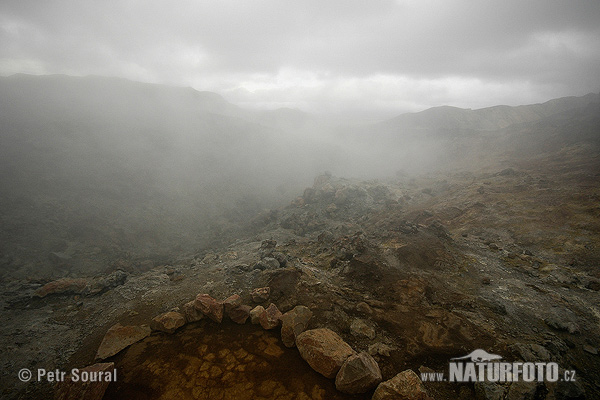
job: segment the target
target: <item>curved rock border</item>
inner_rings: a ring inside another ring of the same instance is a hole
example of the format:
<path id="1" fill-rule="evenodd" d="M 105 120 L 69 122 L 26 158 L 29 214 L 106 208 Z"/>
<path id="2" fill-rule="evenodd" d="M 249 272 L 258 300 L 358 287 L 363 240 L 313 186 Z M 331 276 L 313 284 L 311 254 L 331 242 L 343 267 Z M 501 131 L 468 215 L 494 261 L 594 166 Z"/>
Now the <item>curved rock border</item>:
<path id="1" fill-rule="evenodd" d="M 346 394 L 360 394 L 376 388 L 373 399 L 381 400 L 398 398 L 417 399 L 430 399 L 419 377 L 411 370 L 403 371 L 390 380 L 383 382 L 380 369 L 376 361 L 366 352 L 358 353 L 336 333 L 327 328 L 321 328 L 306 330 L 313 313 L 308 307 L 300 305 L 283 314 L 273 302 L 266 309 L 260 305 L 253 308 L 243 304 L 239 295 L 235 294 L 222 301 L 217 300 L 205 293 L 199 293 L 195 299 L 183 305 L 183 312 L 179 313 L 179 308 L 154 317 L 150 323 L 150 329 L 147 325 L 122 327 L 119 323 L 112 326 L 104 337 L 96 356 L 96 360 L 102 360 L 116 354 L 149 335 L 151 330 L 171 334 L 186 324 L 207 318 L 217 323 L 221 323 L 225 315 L 238 324 L 245 324 L 249 318 L 252 324 L 259 324 L 264 330 L 271 330 L 281 326 L 281 340 L 286 347 L 297 347 L 302 358 L 316 371 L 330 379 L 335 379 L 336 389 Z M 271 288 L 256 288 L 250 294 L 254 301 L 265 300 Z M 124 338 L 117 334 L 121 331 L 126 334 Z"/>

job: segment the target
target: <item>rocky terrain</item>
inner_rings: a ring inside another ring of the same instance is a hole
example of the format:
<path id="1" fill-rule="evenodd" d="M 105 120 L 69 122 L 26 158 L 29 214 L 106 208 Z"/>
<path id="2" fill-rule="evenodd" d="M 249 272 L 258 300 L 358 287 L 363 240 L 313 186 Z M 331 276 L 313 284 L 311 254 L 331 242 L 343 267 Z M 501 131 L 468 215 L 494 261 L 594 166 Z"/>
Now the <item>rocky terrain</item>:
<path id="1" fill-rule="evenodd" d="M 384 399 L 400 387 L 412 387 L 415 399 L 594 399 L 600 397 L 598 341 L 600 334 L 600 102 L 597 94 L 527 106 L 466 110 L 442 107 L 364 127 L 325 133 L 310 117 L 289 110 L 263 114 L 241 110 L 213 94 L 101 78 L 29 77 L 0 78 L 1 105 L 0 168 L 0 397 L 10 399 L 68 398 L 69 390 L 42 382 L 20 382 L 17 373 L 22 369 L 67 370 L 89 366 L 92 372 L 117 367 L 119 380 L 97 390 L 107 398 L 177 398 Z M 449 361 L 478 349 L 501 356 L 504 361 L 555 362 L 564 370 L 575 370 L 576 382 L 523 384 L 420 382 L 421 374 L 447 372 Z M 337 344 L 335 368 L 323 369 L 306 347 L 324 339 Z M 127 346 L 115 346 L 106 339 L 126 335 Z M 366 371 L 365 380 L 353 381 L 354 371 Z"/>
<path id="2" fill-rule="evenodd" d="M 223 247 L 135 274 L 118 269 L 104 278 L 54 283 L 49 287 L 35 282 L 19 281 L 6 284 L 2 294 L 3 310 L 2 363 L 3 398 L 35 398 L 53 389 L 48 385 L 19 383 L 14 372 L 21 368 L 89 366 L 107 329 L 118 321 L 124 325 L 147 323 L 158 314 L 181 306 L 201 292 L 221 300 L 238 293 L 245 304 L 275 304 L 284 313 L 301 304 L 314 312 L 308 328 L 330 328 L 355 349 L 372 355 L 379 365 L 384 381 L 403 371 L 445 371 L 449 358 L 461 356 L 479 347 L 510 360 L 552 360 L 564 368 L 577 371 L 577 383 L 540 384 L 525 388 L 499 387 L 511 399 L 540 399 L 595 398 L 600 394 L 598 345 L 600 309 L 600 276 L 596 268 L 600 258 L 599 159 L 591 157 L 577 157 L 584 166 L 556 158 L 539 160 L 539 164 L 519 164 L 491 171 L 397 179 L 393 181 L 353 181 L 322 175 L 287 207 L 262 213 L 252 222 L 256 233 Z M 475 384 L 425 383 L 430 396 L 437 399 L 497 398 Z M 239 326 L 224 321 L 220 333 L 201 325 L 211 323 L 201 320 L 197 328 L 182 328 L 182 339 L 194 334 L 188 329 L 209 329 L 205 335 L 229 335 L 240 343 Z M 269 300 L 251 299 L 253 288 L 270 287 Z M 154 332 L 146 341 L 167 346 L 170 340 Z M 270 360 L 283 368 L 292 356 L 282 355 Z M 264 377 L 253 375 L 256 386 Z M 165 357 L 174 357 L 177 351 L 171 349 Z M 583 155 L 587 149 L 570 149 Z M 225 348 L 235 344 L 224 339 Z"/>

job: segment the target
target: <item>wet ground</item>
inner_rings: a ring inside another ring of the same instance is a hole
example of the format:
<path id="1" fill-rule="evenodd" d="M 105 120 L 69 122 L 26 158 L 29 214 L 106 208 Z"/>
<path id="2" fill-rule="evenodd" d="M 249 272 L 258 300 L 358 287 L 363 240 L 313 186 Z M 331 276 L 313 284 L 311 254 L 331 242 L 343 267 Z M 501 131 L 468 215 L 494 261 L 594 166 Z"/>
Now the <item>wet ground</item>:
<path id="1" fill-rule="evenodd" d="M 214 400 L 223 399 L 299 399 L 369 399 L 370 393 L 364 396 L 349 396 L 336 391 L 334 381 L 325 378 L 311 369 L 295 348 L 289 349 L 283 346 L 278 331 L 264 331 L 259 327 L 248 324 L 239 326 L 231 323 L 220 325 L 205 321 L 186 326 L 173 335 L 155 334 L 132 346 L 114 358 L 118 374 L 118 382 L 110 384 L 103 399 L 209 399 Z"/>

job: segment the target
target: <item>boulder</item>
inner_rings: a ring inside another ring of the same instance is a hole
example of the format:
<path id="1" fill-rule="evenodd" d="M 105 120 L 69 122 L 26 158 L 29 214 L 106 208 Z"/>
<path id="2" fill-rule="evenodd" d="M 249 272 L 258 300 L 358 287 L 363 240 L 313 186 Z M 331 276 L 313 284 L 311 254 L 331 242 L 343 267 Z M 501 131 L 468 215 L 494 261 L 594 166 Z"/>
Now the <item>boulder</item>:
<path id="1" fill-rule="evenodd" d="M 101 400 L 110 382 L 116 380 L 114 363 L 99 363 L 79 369 L 79 378 L 85 371 L 91 378 L 87 381 L 72 381 L 72 375 L 67 376 L 65 380 L 56 385 L 54 396 L 54 400 L 70 400 L 74 399 Z M 91 379 L 95 376 L 99 376 L 103 379 Z"/>
<path id="2" fill-rule="evenodd" d="M 242 301 L 240 296 L 236 294 L 234 294 L 226 299 L 221 303 L 223 303 L 224 313 L 228 315 L 231 310 L 241 305 Z"/>
<path id="3" fill-rule="evenodd" d="M 434 400 L 430 397 L 429 397 L 422 382 L 415 372 L 411 370 L 405 370 L 391 379 L 379 384 L 373 395 L 372 400 Z"/>
<path id="4" fill-rule="evenodd" d="M 255 325 L 261 324 L 260 323 L 260 317 L 265 311 L 264 307 L 259 305 L 250 311 L 250 315 L 251 323 Z"/>
<path id="5" fill-rule="evenodd" d="M 260 288 L 257 288 L 252 290 L 251 294 L 252 300 L 256 303 L 261 303 L 268 300 L 270 295 L 270 291 L 271 291 L 270 287 L 264 287 Z"/>
<path id="6" fill-rule="evenodd" d="M 207 294 L 198 294 L 195 300 L 194 304 L 197 309 L 212 320 L 218 323 L 222 323 L 223 313 L 223 303 L 216 300 Z"/>
<path id="7" fill-rule="evenodd" d="M 294 347 L 296 339 L 298 335 L 306 330 L 309 321 L 312 317 L 313 313 L 308 307 L 302 306 L 297 306 L 281 316 L 281 321 L 282 325 L 281 332 L 282 341 L 286 347 Z"/>
<path id="8" fill-rule="evenodd" d="M 181 313 L 172 311 L 170 312 L 164 313 L 157 316 L 152 320 L 150 326 L 152 330 L 160 331 L 167 333 L 173 333 L 179 328 L 184 325 L 186 321 L 185 317 Z"/>
<path id="9" fill-rule="evenodd" d="M 195 301 L 191 301 L 183 305 L 183 313 L 187 323 L 195 322 L 203 319 L 204 318 L 204 314 L 195 307 Z"/>
<path id="10" fill-rule="evenodd" d="M 316 371 L 320 373 L 329 379 L 334 378 L 347 358 L 355 353 L 353 350 L 339 335 L 327 328 L 321 328 L 306 331 L 298 335 L 296 339 L 296 344 L 303 359 Z"/>
<path id="11" fill-rule="evenodd" d="M 273 329 L 280 325 L 282 313 L 279 310 L 275 304 L 271 303 L 265 311 L 260 314 L 259 320 L 260 324 L 264 329 L 268 330 Z"/>
<path id="12" fill-rule="evenodd" d="M 80 278 L 63 278 L 50 282 L 46 284 L 37 290 L 33 295 L 42 298 L 48 295 L 53 294 L 81 294 L 86 287 L 88 283 L 86 279 Z"/>
<path id="13" fill-rule="evenodd" d="M 146 325 L 138 326 L 122 326 L 121 324 L 117 323 L 110 328 L 105 335 L 99 347 L 96 355 L 96 359 L 104 359 L 112 356 L 118 353 L 132 344 L 141 340 L 150 335 L 151 331 L 150 327 Z"/>
<path id="14" fill-rule="evenodd" d="M 379 367 L 376 361 L 367 353 L 363 352 L 359 354 L 351 355 L 342 365 L 336 377 L 335 384 L 337 389 L 343 393 L 354 394 L 364 393 L 376 387 L 382 381 L 382 375 Z"/>
<path id="15" fill-rule="evenodd" d="M 229 316 L 231 320 L 239 324 L 245 324 L 247 320 L 250 315 L 251 307 L 246 305 L 240 305 L 228 311 L 228 316 Z"/>

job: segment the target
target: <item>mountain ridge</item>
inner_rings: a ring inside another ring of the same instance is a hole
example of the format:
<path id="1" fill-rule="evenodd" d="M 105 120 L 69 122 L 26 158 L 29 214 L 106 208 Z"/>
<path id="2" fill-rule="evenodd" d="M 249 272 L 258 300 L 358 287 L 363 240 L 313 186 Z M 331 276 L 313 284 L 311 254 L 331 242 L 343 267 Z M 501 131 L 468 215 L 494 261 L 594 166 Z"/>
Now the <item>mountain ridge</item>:
<path id="1" fill-rule="evenodd" d="M 570 96 L 552 99 L 542 103 L 515 106 L 499 105 L 472 110 L 450 106 L 442 106 L 430 108 L 416 113 L 406 113 L 376 124 L 378 128 L 387 130 L 416 129 L 433 129 L 443 127 L 458 129 L 494 130 L 506 128 L 512 124 L 535 121 L 560 112 L 584 107 L 588 104 L 600 101 L 600 94 L 590 93 L 583 96 Z"/>

